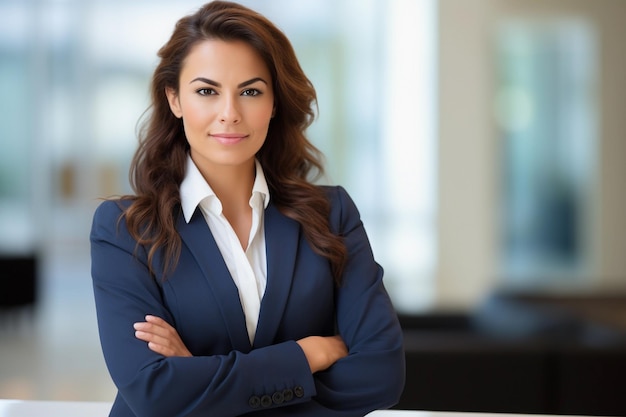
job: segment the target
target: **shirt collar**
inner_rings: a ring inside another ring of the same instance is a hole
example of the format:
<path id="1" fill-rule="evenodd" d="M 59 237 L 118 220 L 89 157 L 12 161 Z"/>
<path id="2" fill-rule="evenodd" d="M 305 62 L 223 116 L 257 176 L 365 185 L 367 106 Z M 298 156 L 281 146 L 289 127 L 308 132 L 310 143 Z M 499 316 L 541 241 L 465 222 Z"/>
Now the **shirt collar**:
<path id="1" fill-rule="evenodd" d="M 221 203 L 210 186 L 206 181 L 188 153 L 186 164 L 185 175 L 180 187 L 180 193 L 181 205 L 184 216 L 187 223 L 191 220 L 192 216 L 199 204 L 206 200 L 209 209 L 216 212 L 221 213 Z M 255 164 L 256 174 L 251 197 L 250 198 L 250 205 L 254 208 L 260 198 L 263 208 L 267 208 L 270 198 L 269 190 L 262 167 L 259 161 L 255 159 Z"/>

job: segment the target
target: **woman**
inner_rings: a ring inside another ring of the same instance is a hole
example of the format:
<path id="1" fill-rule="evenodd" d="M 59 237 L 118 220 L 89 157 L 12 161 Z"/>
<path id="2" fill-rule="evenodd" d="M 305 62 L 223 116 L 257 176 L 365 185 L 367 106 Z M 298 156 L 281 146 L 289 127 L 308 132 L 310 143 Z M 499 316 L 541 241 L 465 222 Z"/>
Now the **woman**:
<path id="1" fill-rule="evenodd" d="M 303 134 L 314 118 L 315 90 L 301 69 L 288 39 L 267 18 L 235 3 L 215 1 L 179 21 L 170 40 L 159 51 L 160 62 L 151 81 L 152 108 L 131 166 L 131 180 L 136 195 L 103 202 L 95 212 L 91 235 L 93 281 L 100 337 L 107 366 L 118 391 L 110 416 L 232 416 L 243 415 L 359 416 L 396 404 L 404 385 L 404 360 L 401 329 L 382 281 L 383 270 L 375 261 L 357 209 L 343 187 L 315 186 L 312 179 L 323 172 L 319 153 Z"/>

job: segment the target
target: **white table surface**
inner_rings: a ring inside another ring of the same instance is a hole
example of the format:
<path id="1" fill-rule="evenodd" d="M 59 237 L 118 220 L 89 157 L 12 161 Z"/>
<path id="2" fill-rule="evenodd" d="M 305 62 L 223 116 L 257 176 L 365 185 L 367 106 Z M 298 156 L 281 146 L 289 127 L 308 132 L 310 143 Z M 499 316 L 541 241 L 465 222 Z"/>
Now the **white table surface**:
<path id="1" fill-rule="evenodd" d="M 104 402 L 85 402 L 20 400 L 0 399 L 0 417 L 107 417 L 112 403 Z M 368 417 L 520 417 L 524 416 L 531 417 L 543 417 L 539 415 L 474 413 L 450 412 L 441 412 L 398 410 L 379 410 L 368 414 Z"/>

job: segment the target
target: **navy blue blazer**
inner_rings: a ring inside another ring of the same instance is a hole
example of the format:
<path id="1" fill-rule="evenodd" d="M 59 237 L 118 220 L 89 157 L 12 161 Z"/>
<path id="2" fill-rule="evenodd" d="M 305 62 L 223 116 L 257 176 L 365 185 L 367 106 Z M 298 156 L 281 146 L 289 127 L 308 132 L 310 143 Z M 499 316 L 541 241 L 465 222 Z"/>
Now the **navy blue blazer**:
<path id="1" fill-rule="evenodd" d="M 107 368 L 118 390 L 110 415 L 117 417 L 236 416 L 248 413 L 255 416 L 362 416 L 373 410 L 388 408 L 397 403 L 404 386 L 405 374 L 402 334 L 396 314 L 383 284 L 383 270 L 375 260 L 357 208 L 342 187 L 326 187 L 332 206 L 330 221 L 333 231 L 344 236 L 349 255 L 341 287 L 334 284 L 328 260 L 315 254 L 306 240 L 298 223 L 281 214 L 271 202 L 265 211 L 265 225 L 267 260 L 267 286 L 262 300 L 256 336 L 251 346 L 237 289 L 202 214 L 197 210 L 188 224 L 180 213 L 176 224 L 183 243 L 179 263 L 164 281 L 161 276 L 151 277 L 148 268 L 146 247 L 137 247 L 120 215 L 119 201 L 105 201 L 95 211 L 91 234 L 92 275 L 100 340 Z M 165 357 L 150 350 L 145 343 L 134 336 L 133 323 L 144 320 L 146 314 L 158 315 L 175 327 L 193 357 Z M 311 335 L 327 336 L 340 333 L 350 353 L 325 371 L 311 374 L 307 361 L 296 340 Z"/>

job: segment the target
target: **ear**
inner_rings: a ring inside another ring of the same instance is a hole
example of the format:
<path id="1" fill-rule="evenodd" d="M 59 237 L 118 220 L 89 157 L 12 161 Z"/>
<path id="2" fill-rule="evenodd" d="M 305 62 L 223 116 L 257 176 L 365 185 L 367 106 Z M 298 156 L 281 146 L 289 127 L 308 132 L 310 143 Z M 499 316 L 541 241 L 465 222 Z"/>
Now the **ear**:
<path id="1" fill-rule="evenodd" d="M 180 118 L 182 117 L 182 111 L 177 93 L 174 89 L 170 87 L 166 87 L 165 91 L 169 104 L 171 110 L 175 117 Z"/>

